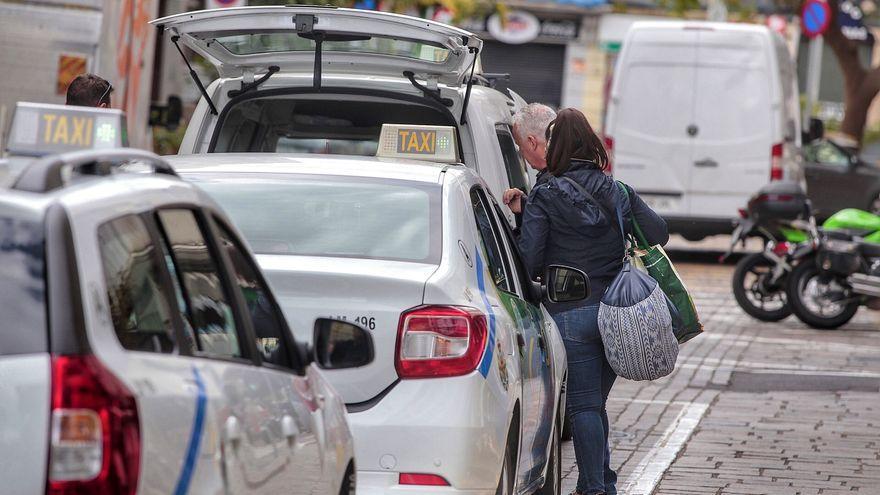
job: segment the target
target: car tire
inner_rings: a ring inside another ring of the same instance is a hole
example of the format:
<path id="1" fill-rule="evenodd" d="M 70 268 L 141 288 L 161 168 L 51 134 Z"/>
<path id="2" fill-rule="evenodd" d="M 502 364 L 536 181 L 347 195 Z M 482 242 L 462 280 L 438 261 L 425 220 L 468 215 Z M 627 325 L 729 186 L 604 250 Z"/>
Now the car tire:
<path id="1" fill-rule="evenodd" d="M 792 311 L 787 301 L 785 290 L 784 278 L 778 289 L 782 304 L 781 308 L 767 309 L 757 306 L 749 297 L 751 289 L 745 287 L 745 281 L 749 274 L 757 274 L 756 269 L 763 267 L 772 268 L 773 262 L 765 257 L 763 253 L 755 253 L 747 256 L 738 262 L 732 278 L 733 294 L 738 304 L 747 314 L 759 320 L 767 322 L 776 322 L 784 319 L 791 315 Z"/>
<path id="2" fill-rule="evenodd" d="M 851 320 L 858 310 L 860 305 L 858 301 L 851 301 L 845 304 L 839 313 L 827 316 L 817 314 L 808 307 L 804 300 L 803 293 L 807 285 L 811 280 L 819 275 L 819 270 L 813 257 L 804 260 L 789 274 L 787 290 L 788 301 L 795 315 L 804 323 L 816 329 L 829 330 L 838 328 Z"/>
<path id="3" fill-rule="evenodd" d="M 501 474 L 496 491 L 496 495 L 514 495 L 516 472 L 516 437 L 519 433 L 519 427 L 511 428 L 511 430 L 508 435 L 507 445 L 505 449 L 504 457 Z"/>
<path id="4" fill-rule="evenodd" d="M 558 421 L 551 441 L 551 449 L 546 474 L 545 482 L 541 489 L 536 492 L 540 495 L 560 495 L 561 491 L 561 448 L 560 429 L 561 425 Z"/>
<path id="5" fill-rule="evenodd" d="M 571 441 L 573 438 L 572 424 L 569 415 L 563 412 L 563 422 L 561 430 L 561 441 Z"/>

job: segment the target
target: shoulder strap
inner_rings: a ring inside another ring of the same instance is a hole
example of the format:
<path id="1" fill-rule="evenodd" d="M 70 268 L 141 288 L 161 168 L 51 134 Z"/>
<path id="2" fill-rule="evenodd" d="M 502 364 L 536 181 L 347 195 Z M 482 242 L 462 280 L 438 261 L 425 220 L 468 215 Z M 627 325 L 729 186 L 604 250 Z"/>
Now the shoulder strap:
<path id="1" fill-rule="evenodd" d="M 561 179 L 565 180 L 571 184 L 582 194 L 587 197 L 588 200 L 603 210 L 609 218 L 614 216 L 609 211 L 603 204 L 599 202 L 583 187 L 571 178 L 562 176 Z M 626 232 L 624 228 L 622 212 L 620 201 L 616 201 L 615 207 L 615 211 L 623 241 L 624 251 L 627 251 L 626 240 Z"/>
<path id="2" fill-rule="evenodd" d="M 632 198 L 630 197 L 628 188 L 622 181 L 616 181 L 616 182 L 623 193 L 630 201 L 631 209 L 629 217 L 635 236 L 640 248 L 646 249 L 650 246 L 644 234 L 635 218 L 632 208 Z"/>

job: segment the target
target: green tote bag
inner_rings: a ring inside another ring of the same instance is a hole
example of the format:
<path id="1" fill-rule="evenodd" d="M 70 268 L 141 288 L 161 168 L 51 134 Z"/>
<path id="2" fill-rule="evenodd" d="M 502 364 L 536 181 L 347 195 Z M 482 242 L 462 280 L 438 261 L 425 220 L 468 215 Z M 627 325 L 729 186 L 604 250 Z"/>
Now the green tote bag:
<path id="1" fill-rule="evenodd" d="M 680 315 L 681 325 L 675 328 L 675 335 L 679 343 L 685 342 L 701 334 L 703 330 L 695 305 L 683 281 L 662 246 L 649 244 L 635 218 L 631 213 L 630 218 L 635 236 L 636 246 L 635 256 L 641 263 L 648 274 L 657 281 L 660 287 L 678 310 Z M 622 182 L 617 182 L 624 194 L 629 195 L 628 191 Z"/>

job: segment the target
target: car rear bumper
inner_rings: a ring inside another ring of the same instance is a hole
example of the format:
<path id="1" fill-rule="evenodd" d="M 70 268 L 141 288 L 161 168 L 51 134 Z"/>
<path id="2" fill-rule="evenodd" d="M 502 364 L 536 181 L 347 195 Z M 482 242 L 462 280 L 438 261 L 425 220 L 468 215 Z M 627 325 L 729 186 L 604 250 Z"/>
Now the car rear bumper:
<path id="1" fill-rule="evenodd" d="M 354 439 L 359 493 L 408 493 L 412 492 L 451 493 L 455 492 L 470 493 L 495 492 L 500 476 L 513 402 L 503 390 L 493 390 L 490 383 L 480 374 L 476 372 L 461 377 L 414 380 L 402 380 L 378 403 L 366 410 L 348 414 Z M 444 487 L 400 486 L 397 481 L 400 473 L 434 474 L 443 477 L 452 486 Z"/>

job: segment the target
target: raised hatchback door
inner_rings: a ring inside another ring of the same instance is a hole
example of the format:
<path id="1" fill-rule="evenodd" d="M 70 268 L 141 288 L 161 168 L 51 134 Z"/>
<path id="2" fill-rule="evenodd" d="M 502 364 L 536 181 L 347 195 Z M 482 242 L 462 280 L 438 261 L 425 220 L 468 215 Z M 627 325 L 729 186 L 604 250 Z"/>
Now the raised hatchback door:
<path id="1" fill-rule="evenodd" d="M 263 72 L 270 66 L 278 66 L 283 72 L 313 73 L 314 68 L 316 39 L 323 37 L 322 72 L 401 76 L 405 70 L 418 74 L 438 76 L 440 81 L 449 84 L 461 84 L 483 42 L 469 32 L 432 21 L 390 13 L 349 9 L 299 6 L 294 7 L 256 7 L 212 10 L 180 14 L 155 20 L 150 23 L 170 31 L 171 36 L 179 36 L 181 42 L 206 58 L 216 66 L 221 77 L 238 77 L 247 72 Z"/>

